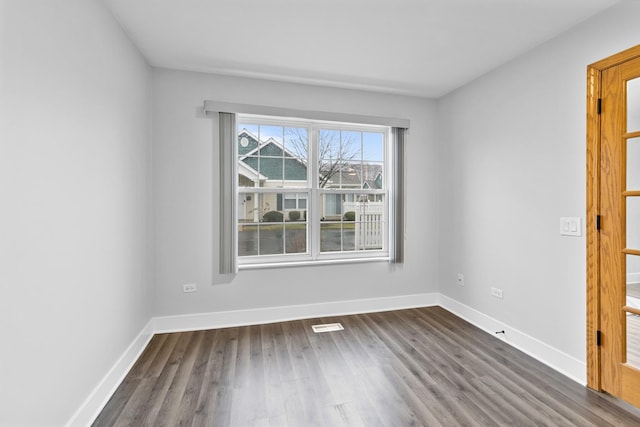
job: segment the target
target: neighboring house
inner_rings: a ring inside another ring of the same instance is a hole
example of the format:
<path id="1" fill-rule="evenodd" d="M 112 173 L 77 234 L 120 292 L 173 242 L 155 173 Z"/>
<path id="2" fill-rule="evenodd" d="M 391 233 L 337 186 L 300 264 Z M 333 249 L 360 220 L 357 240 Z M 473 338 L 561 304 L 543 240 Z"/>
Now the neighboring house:
<path id="1" fill-rule="evenodd" d="M 285 213 L 285 219 L 288 211 L 297 210 L 303 212 L 307 209 L 306 193 L 267 194 L 247 193 L 241 190 L 255 187 L 268 188 L 283 188 L 307 187 L 307 166 L 305 158 L 286 149 L 280 142 L 273 138 L 260 142 L 256 136 L 244 128 L 238 135 L 238 182 L 241 191 L 238 198 L 238 219 L 242 222 L 259 222 L 263 215 L 270 210 L 276 210 Z M 323 188 L 329 189 L 382 189 L 382 166 L 375 164 L 345 164 L 340 171 L 331 176 Z M 328 194 L 322 199 L 321 216 L 327 219 L 339 219 L 343 214 L 343 203 L 360 201 L 352 194 Z M 374 201 L 371 195 L 367 200 Z M 262 202 L 257 202 L 262 196 Z"/>
<path id="2" fill-rule="evenodd" d="M 256 187 L 266 188 L 299 187 L 303 188 L 307 187 L 307 166 L 305 160 L 287 150 L 274 137 L 260 143 L 257 137 L 244 128 L 238 135 L 238 181 L 240 189 Z M 258 203 L 259 193 L 248 194 L 241 191 L 238 198 L 238 215 L 239 221 L 258 222 L 267 211 L 274 210 L 283 212 L 293 210 L 306 211 L 306 193 L 276 194 L 262 194 L 262 203 Z"/>

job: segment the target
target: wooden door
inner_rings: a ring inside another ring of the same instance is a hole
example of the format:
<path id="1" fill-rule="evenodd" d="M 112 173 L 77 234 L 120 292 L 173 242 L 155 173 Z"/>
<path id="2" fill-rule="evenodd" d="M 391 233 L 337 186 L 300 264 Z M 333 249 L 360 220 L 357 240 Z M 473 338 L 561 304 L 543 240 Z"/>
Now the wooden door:
<path id="1" fill-rule="evenodd" d="M 590 214 L 594 214 L 594 229 L 588 239 L 590 293 L 589 298 L 589 330 L 595 335 L 589 344 L 589 369 L 598 368 L 599 374 L 589 373 L 590 386 L 605 391 L 640 408 L 640 48 L 633 53 L 608 64 L 595 74 L 599 81 L 595 86 L 599 93 L 595 105 L 598 125 L 590 122 L 589 129 L 597 131 L 598 144 L 589 151 Z M 594 120 L 594 114 L 589 113 L 588 120 Z M 592 345 L 598 347 L 594 356 Z"/>

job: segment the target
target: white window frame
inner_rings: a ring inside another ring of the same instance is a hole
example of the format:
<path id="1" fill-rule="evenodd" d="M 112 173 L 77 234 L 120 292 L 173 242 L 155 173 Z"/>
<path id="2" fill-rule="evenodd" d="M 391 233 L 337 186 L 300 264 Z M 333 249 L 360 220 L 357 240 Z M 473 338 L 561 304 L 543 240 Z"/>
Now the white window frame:
<path id="1" fill-rule="evenodd" d="M 262 187 L 240 187 L 236 178 L 233 188 L 237 198 L 242 194 L 275 194 L 282 193 L 282 210 L 285 215 L 289 209 L 285 209 L 285 199 L 287 194 L 307 194 L 307 251 L 303 254 L 277 254 L 241 256 L 236 253 L 236 260 L 239 269 L 244 269 L 308 264 L 371 261 L 389 261 L 390 230 L 394 229 L 390 209 L 393 198 L 391 179 L 392 175 L 390 142 L 392 129 L 388 126 L 365 124 L 358 124 L 317 120 L 286 118 L 249 114 L 237 114 L 237 123 L 248 123 L 260 125 L 291 127 L 304 127 L 308 129 L 309 157 L 307 161 L 307 187 L 268 188 Z M 383 189 L 335 189 L 319 188 L 317 168 L 317 149 L 319 129 L 381 133 L 383 136 Z M 362 194 L 381 195 L 385 200 L 383 218 L 383 235 L 382 250 L 375 249 L 333 252 L 320 252 L 321 221 L 320 200 L 323 194 Z M 235 214 L 235 239 L 238 239 L 238 215 Z M 237 137 L 234 141 L 234 159 L 237 159 Z M 298 207 L 298 197 L 295 203 Z"/>

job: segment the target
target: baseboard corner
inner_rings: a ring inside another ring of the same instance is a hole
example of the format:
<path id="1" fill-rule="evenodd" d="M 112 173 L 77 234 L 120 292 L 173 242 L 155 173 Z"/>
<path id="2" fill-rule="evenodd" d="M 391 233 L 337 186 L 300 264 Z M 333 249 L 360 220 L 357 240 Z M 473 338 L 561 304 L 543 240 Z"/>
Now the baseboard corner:
<path id="1" fill-rule="evenodd" d="M 570 355 L 512 327 L 481 312 L 445 295 L 440 294 L 440 306 L 495 337 L 495 331 L 504 331 L 508 333 L 498 336 L 498 338 L 576 382 L 584 386 L 587 384 L 586 373 L 586 363 Z"/>
<path id="2" fill-rule="evenodd" d="M 153 318 L 151 319 L 134 339 L 118 360 L 97 385 L 65 425 L 67 427 L 85 427 L 92 424 L 95 420 L 142 353 L 154 334 Z"/>

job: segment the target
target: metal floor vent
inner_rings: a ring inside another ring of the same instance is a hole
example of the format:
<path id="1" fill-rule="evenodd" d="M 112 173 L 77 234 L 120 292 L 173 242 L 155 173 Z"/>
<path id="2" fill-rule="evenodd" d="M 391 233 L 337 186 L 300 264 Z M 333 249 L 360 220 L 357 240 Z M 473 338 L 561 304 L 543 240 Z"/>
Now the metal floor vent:
<path id="1" fill-rule="evenodd" d="M 344 330 L 344 327 L 339 323 L 333 323 L 331 324 L 312 325 L 312 328 L 315 333 L 319 333 L 337 331 Z"/>

